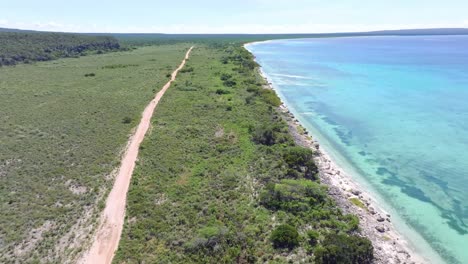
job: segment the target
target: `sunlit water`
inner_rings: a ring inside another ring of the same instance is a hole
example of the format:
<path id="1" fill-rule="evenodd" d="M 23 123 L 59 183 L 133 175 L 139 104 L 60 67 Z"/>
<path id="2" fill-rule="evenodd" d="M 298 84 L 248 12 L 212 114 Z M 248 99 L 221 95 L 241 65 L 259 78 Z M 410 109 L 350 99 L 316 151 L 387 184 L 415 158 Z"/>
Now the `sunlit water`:
<path id="1" fill-rule="evenodd" d="M 436 254 L 444 259 L 446 263 L 468 263 L 468 36 L 426 36 L 422 37 L 369 37 L 271 41 L 248 46 L 287 105 L 333 155 L 343 167 L 348 168 L 358 182 L 362 182 L 379 198 L 382 205 L 396 215 L 392 217 L 399 231 L 404 234 L 418 251 L 434 263 L 438 263 Z"/>

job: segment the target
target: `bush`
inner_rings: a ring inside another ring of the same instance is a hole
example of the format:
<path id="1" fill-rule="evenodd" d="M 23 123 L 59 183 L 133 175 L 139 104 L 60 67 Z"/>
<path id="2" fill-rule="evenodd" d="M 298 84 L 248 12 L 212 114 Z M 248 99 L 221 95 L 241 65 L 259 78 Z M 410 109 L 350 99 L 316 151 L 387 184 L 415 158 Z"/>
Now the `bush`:
<path id="1" fill-rule="evenodd" d="M 271 236 L 271 241 L 272 241 L 275 248 L 285 248 L 292 249 L 297 246 L 299 245 L 299 234 L 295 227 L 286 224 L 278 226 L 272 233 Z"/>
<path id="2" fill-rule="evenodd" d="M 284 150 L 283 154 L 283 158 L 287 164 L 289 168 L 288 175 L 294 177 L 292 178 L 297 178 L 303 175 L 306 178 L 314 180 L 318 179 L 317 175 L 318 169 L 313 159 L 314 155 L 313 151 L 311 149 L 300 147 L 289 147 Z"/>
<path id="3" fill-rule="evenodd" d="M 294 180 L 286 179 L 276 184 L 269 183 L 260 196 L 260 203 L 266 207 L 273 210 L 281 210 L 295 214 L 307 213 L 315 206 L 321 205 L 325 202 L 327 197 L 326 188 L 315 182 L 308 180 Z"/>
<path id="4" fill-rule="evenodd" d="M 128 117 L 124 117 L 122 120 L 122 123 L 127 124 L 131 123 L 132 122 L 132 118 L 131 118 L 127 116 Z"/>
<path id="5" fill-rule="evenodd" d="M 97 74 L 93 73 L 88 73 L 83 76 L 87 77 L 93 77 Z"/>
<path id="6" fill-rule="evenodd" d="M 236 85 L 236 82 L 232 80 L 227 80 L 223 82 L 223 85 L 227 87 L 232 87 Z"/>
<path id="7" fill-rule="evenodd" d="M 256 144 L 260 144 L 270 146 L 277 144 L 285 143 L 292 140 L 287 130 L 283 130 L 281 125 L 277 124 L 273 125 L 267 125 L 261 126 L 254 130 L 252 139 Z"/>
<path id="8" fill-rule="evenodd" d="M 281 105 L 281 101 L 280 99 L 273 90 L 267 89 L 262 89 L 260 93 L 265 102 L 273 106 L 278 107 Z"/>
<path id="9" fill-rule="evenodd" d="M 222 81 L 226 81 L 232 78 L 232 75 L 224 73 L 222 74 L 221 74 L 220 78 Z"/>
<path id="10" fill-rule="evenodd" d="M 260 92 L 260 88 L 256 87 L 248 87 L 246 90 L 249 92 L 259 94 Z"/>
<path id="11" fill-rule="evenodd" d="M 228 64 L 229 60 L 227 57 L 222 57 L 221 60 L 222 64 Z"/>
<path id="12" fill-rule="evenodd" d="M 343 234 L 328 234 L 326 237 L 321 246 L 316 248 L 314 252 L 315 258 L 315 263 L 320 264 L 333 264 L 337 263 L 348 264 L 368 264 L 372 263 L 373 257 L 373 247 L 371 243 L 368 239 L 353 235 L 351 236 Z"/>
<path id="13" fill-rule="evenodd" d="M 181 73 L 186 73 L 193 72 L 194 68 L 192 67 L 187 67 L 180 70 Z"/>
<path id="14" fill-rule="evenodd" d="M 227 90 L 223 89 L 217 89 L 216 92 L 216 94 L 221 95 L 226 94 L 230 94 L 231 92 Z"/>
<path id="15" fill-rule="evenodd" d="M 307 233 L 308 242 L 310 246 L 314 246 L 317 245 L 319 239 L 320 233 L 314 230 L 309 230 Z"/>
<path id="16" fill-rule="evenodd" d="M 229 230 L 223 226 L 207 226 L 198 230 L 198 236 L 197 236 L 185 245 L 185 249 L 190 252 L 204 251 L 209 254 L 215 249 L 221 247 L 222 244 L 226 243 L 227 238 Z"/>

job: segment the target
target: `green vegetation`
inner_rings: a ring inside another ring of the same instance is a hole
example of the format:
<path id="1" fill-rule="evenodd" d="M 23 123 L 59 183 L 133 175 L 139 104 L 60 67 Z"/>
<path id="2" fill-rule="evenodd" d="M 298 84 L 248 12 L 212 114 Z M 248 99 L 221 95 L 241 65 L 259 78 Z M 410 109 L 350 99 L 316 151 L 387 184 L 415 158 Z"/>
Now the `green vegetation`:
<path id="1" fill-rule="evenodd" d="M 273 230 L 271 235 L 271 239 L 275 248 L 285 248 L 292 249 L 297 246 L 299 245 L 299 234 L 296 228 L 286 224 L 284 224 L 277 227 Z"/>
<path id="2" fill-rule="evenodd" d="M 119 165 L 119 155 L 146 104 L 167 80 L 191 43 L 198 43 L 190 59 L 161 101 L 155 113 L 150 131 L 140 148 L 140 153 L 129 191 L 125 226 L 114 263 L 281 263 L 305 261 L 311 263 L 369 263 L 373 256 L 372 244 L 366 239 L 358 236 L 358 217 L 343 214 L 329 196 L 327 188 L 319 183 L 313 151 L 296 146 L 281 113 L 275 109 L 282 102 L 273 91 L 266 88 L 251 54 L 241 47 L 241 41 L 268 39 L 274 36 L 208 35 L 135 35 L 115 34 L 125 46 L 157 44 L 129 51 L 0 68 L 0 97 L 0 141 L 2 148 L 0 158 L 0 263 L 62 262 L 73 259 L 85 246 L 112 183 L 112 171 Z M 18 54 L 26 50 L 26 59 L 14 58 L 14 62 L 51 59 L 114 50 L 91 45 L 80 51 L 73 46 L 75 42 L 100 41 L 102 37 L 67 34 L 50 36 L 28 49 L 23 43 L 14 51 L 12 40 L 0 54 Z M 53 56 L 44 58 L 34 57 L 53 45 L 59 35 L 64 38 L 75 36 L 80 39 L 64 41 L 68 46 L 51 49 Z M 8 65 L 15 63 L 3 56 Z M 40 35 L 25 38 L 24 43 Z"/>
<path id="3" fill-rule="evenodd" d="M 352 204 L 356 205 L 356 206 L 366 210 L 368 210 L 367 206 L 358 198 L 354 198 L 356 197 L 348 199 L 350 200 Z"/>
<path id="4" fill-rule="evenodd" d="M 86 245 L 87 236 L 96 222 L 97 206 L 101 211 L 105 195 L 112 184 L 112 171 L 119 165 L 121 152 L 125 146 L 129 135 L 144 108 L 154 95 L 168 80 L 164 74 L 175 69 L 185 55 L 188 45 L 174 45 L 142 48 L 129 52 L 118 52 L 75 58 L 62 59 L 30 65 L 25 64 L 0 68 L 0 253 L 0 263 L 37 263 L 33 260 L 42 260 L 49 263 L 64 263 L 65 259 L 72 260 L 81 247 Z M 130 67 L 108 67 L 108 65 L 135 65 Z M 95 73 L 95 77 L 84 77 L 91 72 Z"/>
<path id="5" fill-rule="evenodd" d="M 0 67 L 3 66 L 15 65 L 19 63 L 28 63 L 36 61 L 46 61 L 66 57 L 77 57 L 91 53 L 95 53 L 99 54 L 110 51 L 115 51 L 120 49 L 120 45 L 116 39 L 110 36 L 93 36 L 81 34 L 59 33 L 37 32 L 0 32 Z"/>
<path id="6" fill-rule="evenodd" d="M 152 132 L 144 140 L 129 191 L 125 226 L 114 263 L 261 263 L 265 262 L 280 263 L 304 261 L 314 262 L 314 252 L 319 252 L 321 263 L 326 263 L 327 259 L 352 257 L 361 260 L 373 258 L 361 245 L 356 243 L 359 222 L 357 217 L 343 214 L 327 194 L 327 188 L 318 182 L 317 168 L 313 160 L 314 154 L 311 150 L 297 147 L 289 132 L 288 127 L 275 107 L 279 101 L 275 93 L 263 89 L 264 81 L 256 70 L 257 65 L 252 60 L 252 56 L 239 45 L 198 45 L 192 54 L 187 66 L 191 70 L 182 72 L 159 104 L 152 121 Z M 339 248 L 349 248 L 352 253 L 332 249 L 332 241 L 340 242 Z M 333 235 L 338 235 L 340 240 L 333 240 Z"/>
<path id="7" fill-rule="evenodd" d="M 373 247 L 369 240 L 355 235 L 349 236 L 341 234 L 332 234 L 327 235 L 321 245 L 314 250 L 315 258 L 315 263 L 320 264 L 333 264 L 337 263 L 344 264 L 368 264 L 372 263 L 373 257 Z"/>

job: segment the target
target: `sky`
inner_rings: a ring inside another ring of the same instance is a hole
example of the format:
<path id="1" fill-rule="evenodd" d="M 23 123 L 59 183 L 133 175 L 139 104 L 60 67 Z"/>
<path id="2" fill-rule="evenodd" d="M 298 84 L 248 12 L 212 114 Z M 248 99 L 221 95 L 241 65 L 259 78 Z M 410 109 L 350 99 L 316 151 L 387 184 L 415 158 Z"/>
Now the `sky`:
<path id="1" fill-rule="evenodd" d="M 54 0 L 0 0 L 0 27 L 52 31 L 77 32 L 164 33 L 319 33 L 365 31 L 393 29 L 460 27 L 468 28 L 468 0 L 290 0 L 176 0 L 84 0 L 76 1 Z"/>

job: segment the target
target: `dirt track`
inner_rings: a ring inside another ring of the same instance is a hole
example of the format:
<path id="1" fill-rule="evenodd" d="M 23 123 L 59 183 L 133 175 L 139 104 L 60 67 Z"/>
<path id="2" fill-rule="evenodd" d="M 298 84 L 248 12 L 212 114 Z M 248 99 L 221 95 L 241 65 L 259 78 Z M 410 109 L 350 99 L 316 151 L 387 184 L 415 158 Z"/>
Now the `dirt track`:
<path id="1" fill-rule="evenodd" d="M 134 134 L 129 140 L 128 147 L 122 159 L 120 168 L 112 189 L 107 199 L 105 208 L 102 214 L 100 224 L 97 231 L 94 236 L 92 245 L 88 251 L 86 252 L 78 263 L 100 264 L 111 263 L 118 246 L 123 227 L 125 217 L 126 199 L 128 189 L 137 158 L 140 144 L 141 144 L 150 125 L 150 122 L 155 108 L 164 94 L 176 77 L 178 72 L 183 68 L 193 48 L 192 46 L 187 52 L 184 59 L 178 68 L 172 73 L 170 81 L 157 93 L 155 97 L 148 105 L 142 114 L 141 120 Z"/>

